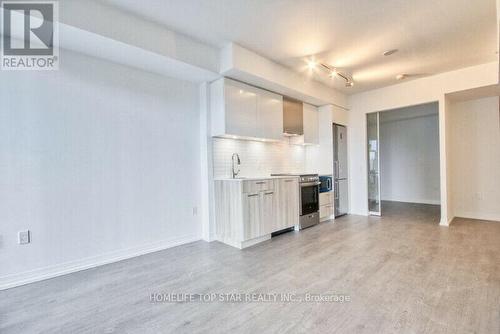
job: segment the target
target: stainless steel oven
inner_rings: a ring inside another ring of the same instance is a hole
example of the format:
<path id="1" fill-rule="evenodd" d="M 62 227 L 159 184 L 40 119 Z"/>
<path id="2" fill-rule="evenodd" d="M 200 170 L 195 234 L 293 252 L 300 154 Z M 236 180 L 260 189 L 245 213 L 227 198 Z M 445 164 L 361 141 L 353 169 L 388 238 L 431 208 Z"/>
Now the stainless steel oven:
<path id="1" fill-rule="evenodd" d="M 300 207 L 299 228 L 302 229 L 315 225 L 319 223 L 319 195 L 320 187 L 319 176 L 316 174 L 312 174 L 308 175 L 300 175 L 300 179 L 299 183 L 300 187 Z"/>

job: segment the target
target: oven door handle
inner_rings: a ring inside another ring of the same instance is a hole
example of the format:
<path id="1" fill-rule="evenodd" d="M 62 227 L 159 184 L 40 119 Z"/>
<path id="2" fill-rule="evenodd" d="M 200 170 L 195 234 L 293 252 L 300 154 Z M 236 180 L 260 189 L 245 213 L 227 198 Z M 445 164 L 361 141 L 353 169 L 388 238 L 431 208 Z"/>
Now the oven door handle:
<path id="1" fill-rule="evenodd" d="M 312 186 L 316 186 L 321 184 L 321 182 L 309 182 L 305 183 L 301 183 L 300 186 L 303 187 Z"/>

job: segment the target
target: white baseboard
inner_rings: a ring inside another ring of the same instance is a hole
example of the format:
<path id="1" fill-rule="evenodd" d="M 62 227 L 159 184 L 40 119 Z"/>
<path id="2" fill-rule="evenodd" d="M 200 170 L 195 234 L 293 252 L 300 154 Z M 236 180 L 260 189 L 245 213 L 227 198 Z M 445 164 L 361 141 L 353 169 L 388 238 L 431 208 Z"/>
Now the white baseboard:
<path id="1" fill-rule="evenodd" d="M 357 211 L 356 210 L 348 212 L 349 215 L 354 215 L 365 216 L 369 216 L 369 212 L 367 211 Z"/>
<path id="2" fill-rule="evenodd" d="M 217 237 L 216 240 L 217 241 L 228 245 L 239 249 L 243 249 L 257 244 L 264 241 L 271 239 L 271 234 L 267 234 L 267 235 L 244 241 L 237 240 L 230 238 L 226 238 L 222 235 Z"/>
<path id="3" fill-rule="evenodd" d="M 264 241 L 272 239 L 271 238 L 271 234 L 269 234 L 260 237 L 245 241 L 241 242 L 240 243 L 240 247 L 238 248 L 243 249 L 249 247 L 250 247 Z"/>
<path id="4" fill-rule="evenodd" d="M 405 203 L 427 204 L 434 205 L 441 205 L 440 200 L 421 199 L 413 200 L 403 200 L 397 199 L 399 200 L 393 199 L 382 199 L 382 201 L 398 202 Z"/>
<path id="5" fill-rule="evenodd" d="M 96 256 L 68 262 L 63 263 L 47 267 L 40 268 L 30 271 L 0 277 L 0 290 L 3 290 L 39 281 L 44 280 L 71 273 L 131 258 L 177 246 L 200 240 L 200 236 L 185 236 L 176 238 L 147 244 L 136 247 L 110 252 Z"/>
<path id="6" fill-rule="evenodd" d="M 481 213 L 464 211 L 466 212 L 455 212 L 455 217 L 480 220 L 496 222 L 500 222 L 500 214 Z"/>
<path id="7" fill-rule="evenodd" d="M 202 236 L 202 238 L 201 239 L 207 242 L 210 242 L 217 241 L 216 235 L 213 233 L 212 233 L 207 236 Z"/>
<path id="8" fill-rule="evenodd" d="M 439 225 L 442 226 L 449 227 L 451 223 L 455 217 L 456 216 L 454 216 L 450 218 L 446 221 L 441 220 Z"/>

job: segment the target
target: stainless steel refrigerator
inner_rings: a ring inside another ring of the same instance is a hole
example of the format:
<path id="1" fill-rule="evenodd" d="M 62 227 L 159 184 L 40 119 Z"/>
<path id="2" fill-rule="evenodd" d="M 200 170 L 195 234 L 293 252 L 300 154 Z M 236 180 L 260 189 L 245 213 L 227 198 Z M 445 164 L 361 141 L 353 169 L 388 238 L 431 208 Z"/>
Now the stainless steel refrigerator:
<path id="1" fill-rule="evenodd" d="M 347 214 L 349 206 L 348 197 L 348 169 L 347 146 L 347 128 L 341 125 L 333 124 L 333 150 L 334 172 L 333 176 L 334 186 L 334 198 L 335 217 L 341 216 Z"/>

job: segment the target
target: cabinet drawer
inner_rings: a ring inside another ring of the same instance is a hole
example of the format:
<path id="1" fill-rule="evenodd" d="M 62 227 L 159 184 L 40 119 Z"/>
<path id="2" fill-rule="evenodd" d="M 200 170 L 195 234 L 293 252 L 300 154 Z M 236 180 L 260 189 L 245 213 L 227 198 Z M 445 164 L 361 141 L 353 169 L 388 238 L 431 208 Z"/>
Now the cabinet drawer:
<path id="1" fill-rule="evenodd" d="M 320 193 L 319 198 L 319 204 L 320 206 L 327 205 L 331 205 L 333 202 L 333 192 L 323 192 L 325 193 Z"/>
<path id="2" fill-rule="evenodd" d="M 253 193 L 263 191 L 274 190 L 274 180 L 254 180 L 250 181 L 244 181 L 243 184 L 243 193 Z"/>
<path id="3" fill-rule="evenodd" d="M 331 218 L 329 217 L 333 215 L 333 205 L 323 205 L 325 206 L 320 206 L 320 219 L 321 221 Z"/>

